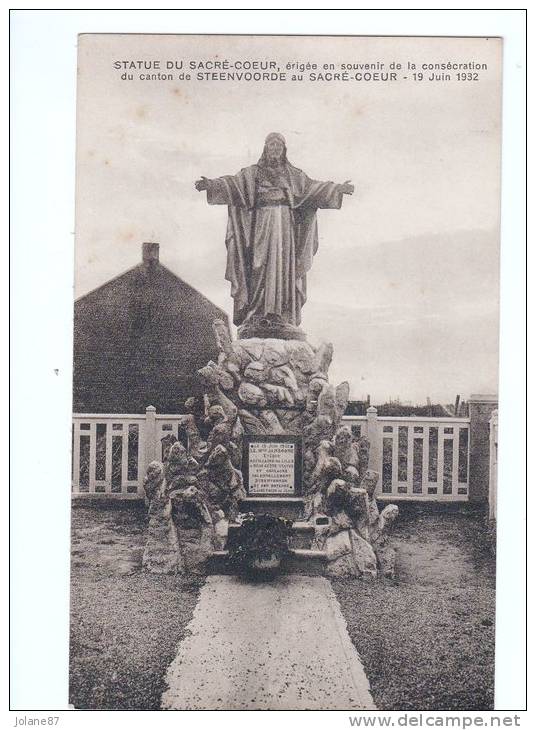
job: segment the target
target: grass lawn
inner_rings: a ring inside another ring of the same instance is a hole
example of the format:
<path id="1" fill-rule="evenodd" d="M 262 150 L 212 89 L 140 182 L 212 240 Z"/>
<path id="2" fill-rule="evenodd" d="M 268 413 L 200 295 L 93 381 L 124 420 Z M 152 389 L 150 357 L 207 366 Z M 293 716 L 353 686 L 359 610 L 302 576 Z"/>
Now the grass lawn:
<path id="1" fill-rule="evenodd" d="M 394 581 L 383 579 L 367 583 L 339 580 L 331 582 L 347 622 L 349 634 L 360 655 L 370 682 L 372 694 L 379 710 L 493 710 L 494 657 L 495 563 L 491 540 L 481 516 L 467 509 L 446 512 L 403 504 L 392 540 L 398 549 L 398 578 Z"/>
<path id="2" fill-rule="evenodd" d="M 332 582 L 353 640 L 362 659 L 377 707 L 386 710 L 485 710 L 493 707 L 494 596 L 494 557 L 482 518 L 468 509 L 441 511 L 404 505 L 392 539 L 398 548 L 398 576 L 396 581 L 380 579 L 374 582 L 336 580 Z M 114 505 L 74 506 L 72 515 L 72 563 L 70 701 L 79 709 L 158 709 L 164 686 L 164 676 L 193 613 L 202 579 L 151 575 L 140 571 L 146 521 L 144 507 Z"/>
<path id="3" fill-rule="evenodd" d="M 145 574 L 140 569 L 146 520 L 144 508 L 128 507 L 76 506 L 72 513 L 71 631 L 70 662 L 70 701 L 77 709 L 159 709 L 165 672 L 175 655 L 186 625 L 191 619 L 202 579 Z"/>

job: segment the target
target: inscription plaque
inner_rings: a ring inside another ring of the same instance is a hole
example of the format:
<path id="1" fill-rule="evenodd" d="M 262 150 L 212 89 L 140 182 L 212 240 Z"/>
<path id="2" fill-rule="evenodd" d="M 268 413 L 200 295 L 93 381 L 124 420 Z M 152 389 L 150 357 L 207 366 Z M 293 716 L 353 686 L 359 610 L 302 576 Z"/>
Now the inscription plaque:
<path id="1" fill-rule="evenodd" d="M 301 495 L 301 480 L 302 440 L 300 436 L 295 436 L 263 435 L 265 436 L 244 436 L 243 445 L 243 463 L 242 468 L 246 490 L 249 496 L 276 496 L 289 497 Z"/>

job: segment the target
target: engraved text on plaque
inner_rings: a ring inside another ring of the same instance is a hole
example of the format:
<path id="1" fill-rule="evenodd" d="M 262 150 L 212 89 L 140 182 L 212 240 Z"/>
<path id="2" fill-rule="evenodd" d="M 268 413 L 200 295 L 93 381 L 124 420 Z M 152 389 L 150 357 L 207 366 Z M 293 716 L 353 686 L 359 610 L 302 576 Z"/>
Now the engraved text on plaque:
<path id="1" fill-rule="evenodd" d="M 244 473 L 246 490 L 250 496 L 295 496 L 300 493 L 301 467 L 301 438 L 290 436 L 246 436 L 244 446 Z"/>

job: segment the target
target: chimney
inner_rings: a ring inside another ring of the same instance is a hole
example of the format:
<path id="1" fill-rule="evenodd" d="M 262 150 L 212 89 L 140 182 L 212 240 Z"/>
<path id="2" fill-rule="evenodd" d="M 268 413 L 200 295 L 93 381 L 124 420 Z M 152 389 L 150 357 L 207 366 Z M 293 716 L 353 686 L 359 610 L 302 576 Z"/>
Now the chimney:
<path id="1" fill-rule="evenodd" d="M 144 242 L 142 245 L 142 259 L 144 264 L 149 265 L 159 261 L 159 243 L 153 242 Z"/>

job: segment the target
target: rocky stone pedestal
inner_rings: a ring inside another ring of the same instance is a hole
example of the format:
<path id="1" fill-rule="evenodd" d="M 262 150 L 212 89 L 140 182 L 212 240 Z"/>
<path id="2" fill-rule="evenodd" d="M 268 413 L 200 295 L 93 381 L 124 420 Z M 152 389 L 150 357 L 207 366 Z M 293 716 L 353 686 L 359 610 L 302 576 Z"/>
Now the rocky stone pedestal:
<path id="1" fill-rule="evenodd" d="M 274 434 L 302 435 L 305 427 L 316 416 L 318 395 L 328 386 L 328 370 L 333 354 L 333 346 L 325 344 L 315 349 L 307 342 L 297 339 L 253 338 L 231 341 L 226 326 L 218 321 L 215 326 L 220 352 L 217 363 L 211 362 L 200 373 L 235 405 L 245 433 L 253 435 Z M 340 406 L 342 413 L 346 405 L 348 395 L 347 389 Z"/>
<path id="2" fill-rule="evenodd" d="M 344 382 L 335 387 L 329 383 L 328 371 L 333 355 L 332 344 L 322 344 L 317 349 L 303 339 L 247 337 L 232 341 L 225 323 L 216 320 L 214 328 L 220 352 L 217 361 L 211 361 L 198 372 L 206 388 L 204 398 L 187 400 L 189 452 L 179 443 L 172 445 L 166 465 L 151 465 L 158 478 L 165 472 L 164 488 L 155 489 L 149 469 L 146 484 L 149 500 L 152 494 L 166 494 L 172 506 L 171 513 L 177 534 L 177 550 L 181 554 L 175 565 L 184 570 L 198 569 L 212 548 L 219 553 L 225 548 L 222 526 L 233 522 L 246 497 L 241 471 L 242 436 L 289 435 L 303 437 L 303 513 L 299 521 L 302 537 L 308 532 L 302 525 L 309 522 L 313 538 L 310 547 L 296 552 L 313 553 L 324 561 L 326 575 L 375 577 L 379 571 L 392 576 L 394 569 L 393 551 L 387 545 L 387 532 L 399 509 L 391 505 L 380 514 L 374 495 L 379 474 L 368 470 L 369 444 L 365 437 L 356 440 L 341 420 L 348 402 L 349 384 Z M 162 530 L 149 532 L 153 543 L 159 533 L 169 550 L 169 535 Z M 147 560 L 145 564 L 150 570 L 156 562 Z"/>

